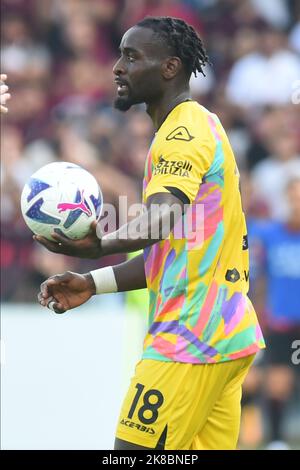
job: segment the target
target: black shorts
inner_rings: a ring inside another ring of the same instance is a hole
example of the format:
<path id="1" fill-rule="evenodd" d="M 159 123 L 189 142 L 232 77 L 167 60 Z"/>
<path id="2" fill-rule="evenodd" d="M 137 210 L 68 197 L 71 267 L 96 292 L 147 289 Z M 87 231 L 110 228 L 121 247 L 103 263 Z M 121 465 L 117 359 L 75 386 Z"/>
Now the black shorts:
<path id="1" fill-rule="evenodd" d="M 285 332 L 272 331 L 265 334 L 266 348 L 264 356 L 264 361 L 265 365 L 283 365 L 300 368 L 300 364 L 297 364 L 300 358 L 300 353 L 296 351 L 300 349 L 300 327 L 297 327 L 292 330 Z"/>

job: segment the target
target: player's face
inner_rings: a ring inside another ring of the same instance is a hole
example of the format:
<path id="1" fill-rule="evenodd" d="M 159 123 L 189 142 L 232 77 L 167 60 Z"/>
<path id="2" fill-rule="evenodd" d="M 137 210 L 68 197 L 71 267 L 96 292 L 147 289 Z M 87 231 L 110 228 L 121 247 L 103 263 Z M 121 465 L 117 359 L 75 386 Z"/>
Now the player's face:
<path id="1" fill-rule="evenodd" d="M 127 111 L 132 105 L 140 103 L 150 103 L 158 99 L 162 92 L 163 83 L 161 71 L 162 58 L 159 50 L 157 41 L 152 30 L 147 28 L 133 27 L 126 32 L 122 39 L 120 46 L 121 55 L 113 69 L 117 86 L 117 97 L 114 103 L 115 107 L 122 111 Z"/>

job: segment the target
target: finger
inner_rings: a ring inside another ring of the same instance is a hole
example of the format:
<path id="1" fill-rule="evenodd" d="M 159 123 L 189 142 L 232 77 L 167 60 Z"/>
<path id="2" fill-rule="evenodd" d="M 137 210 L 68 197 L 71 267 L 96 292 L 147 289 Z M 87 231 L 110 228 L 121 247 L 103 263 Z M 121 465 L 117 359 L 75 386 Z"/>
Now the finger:
<path id="1" fill-rule="evenodd" d="M 70 256 L 74 256 L 73 250 L 73 246 L 67 246 L 62 244 L 64 243 L 60 242 L 53 242 L 43 237 L 34 235 L 36 236 L 33 236 L 33 239 L 50 251 L 54 253 L 59 254 Z"/>
<path id="2" fill-rule="evenodd" d="M 8 113 L 8 108 L 2 105 L 0 105 L 0 109 L 1 113 L 5 114 Z"/>
<path id="3" fill-rule="evenodd" d="M 51 235 L 55 242 L 59 247 L 59 250 L 56 252 L 69 256 L 74 256 L 74 250 L 78 250 L 78 245 L 80 245 L 81 240 L 72 240 L 59 233 L 52 233 Z"/>
<path id="4" fill-rule="evenodd" d="M 7 80 L 7 75 L 5 74 L 1 74 L 0 76 L 0 80 L 3 81 Z"/>
<path id="5" fill-rule="evenodd" d="M 97 220 L 96 220 L 92 222 L 90 226 L 90 232 L 94 233 L 95 232 L 97 228 L 98 222 Z"/>
<path id="6" fill-rule="evenodd" d="M 43 297 L 43 298 L 47 299 L 46 298 L 50 297 L 51 294 L 50 294 L 48 286 L 50 280 L 46 280 L 48 281 L 44 281 L 40 286 L 40 291 Z"/>
<path id="7" fill-rule="evenodd" d="M 60 253 L 62 252 L 62 248 L 61 247 L 58 243 L 54 242 L 51 241 L 43 237 L 36 235 L 35 236 L 34 234 L 33 239 L 42 245 L 50 251 L 56 253 Z"/>
<path id="8" fill-rule="evenodd" d="M 11 94 L 10 93 L 6 93 L 1 97 L 4 97 L 5 102 L 11 98 Z"/>
<path id="9" fill-rule="evenodd" d="M 1 84 L 0 87 L 0 93 L 3 95 L 8 91 L 9 87 L 5 84 Z"/>
<path id="10" fill-rule="evenodd" d="M 53 292 L 52 291 L 54 286 L 60 284 L 60 276 L 58 275 L 59 276 L 54 276 L 48 279 L 40 285 L 40 293 L 42 298 L 49 301 L 50 297 L 52 297 Z"/>
<path id="11" fill-rule="evenodd" d="M 37 297 L 38 299 L 38 303 L 39 301 L 40 305 L 45 306 L 45 299 L 43 297 L 41 292 L 40 292 Z"/>
<path id="12" fill-rule="evenodd" d="M 39 302 L 40 303 L 44 301 L 44 299 L 41 292 L 39 292 L 37 297 Z"/>
<path id="13" fill-rule="evenodd" d="M 48 308 L 56 313 L 60 314 L 65 313 L 66 309 L 67 310 L 61 303 L 54 301 L 56 300 L 51 300 L 48 304 L 47 306 Z"/>
<path id="14" fill-rule="evenodd" d="M 45 282 L 47 282 L 47 286 L 51 288 L 53 286 L 57 286 L 69 281 L 72 277 L 72 273 L 68 271 L 63 274 L 56 275 L 50 278 Z"/>
<path id="15" fill-rule="evenodd" d="M 1 105 L 5 105 L 6 103 L 11 97 L 10 93 L 6 93 L 4 94 L 0 94 L 0 103 Z"/>
<path id="16" fill-rule="evenodd" d="M 68 245 L 72 240 L 64 235 L 63 232 L 58 229 L 55 229 L 53 233 L 51 234 L 52 238 L 54 238 L 57 242 L 62 243 Z"/>
<path id="17" fill-rule="evenodd" d="M 101 222 L 99 221 L 94 223 L 93 224 L 93 233 L 99 240 L 103 237 L 104 233 L 102 230 Z"/>
<path id="18" fill-rule="evenodd" d="M 43 296 L 41 292 L 38 295 L 38 302 L 39 302 L 41 306 L 46 307 L 48 306 L 46 305 L 48 305 L 50 301 L 55 300 L 53 296 L 45 297 Z"/>

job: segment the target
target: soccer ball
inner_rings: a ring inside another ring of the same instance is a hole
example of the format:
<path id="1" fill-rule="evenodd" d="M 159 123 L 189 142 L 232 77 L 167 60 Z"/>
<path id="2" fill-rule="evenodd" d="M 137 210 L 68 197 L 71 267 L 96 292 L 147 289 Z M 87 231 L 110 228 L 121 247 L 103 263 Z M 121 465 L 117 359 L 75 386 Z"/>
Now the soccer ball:
<path id="1" fill-rule="evenodd" d="M 89 172 L 77 165 L 67 162 L 57 162 L 46 165 L 33 174 L 29 180 L 25 185 L 21 197 L 21 206 L 22 214 L 27 225 L 36 235 L 40 235 L 52 241 L 51 232 L 56 231 L 61 232 L 70 239 L 81 239 L 88 233 L 91 223 L 100 217 L 103 205 L 103 200 L 100 188 L 96 180 Z"/>

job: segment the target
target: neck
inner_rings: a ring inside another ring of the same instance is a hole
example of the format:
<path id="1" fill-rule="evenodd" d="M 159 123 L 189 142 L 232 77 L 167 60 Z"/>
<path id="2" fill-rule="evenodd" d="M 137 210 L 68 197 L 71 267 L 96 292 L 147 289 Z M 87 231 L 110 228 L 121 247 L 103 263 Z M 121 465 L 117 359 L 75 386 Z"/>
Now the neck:
<path id="1" fill-rule="evenodd" d="M 192 98 L 191 97 L 188 84 L 186 88 L 178 92 L 172 90 L 163 94 L 157 101 L 151 103 L 147 103 L 147 112 L 150 116 L 153 122 L 155 129 L 158 130 L 172 109 L 182 102 Z"/>

